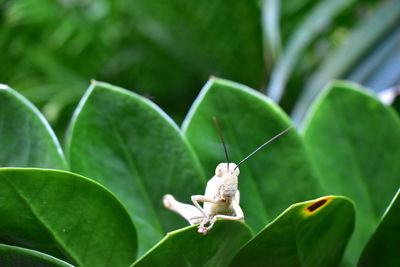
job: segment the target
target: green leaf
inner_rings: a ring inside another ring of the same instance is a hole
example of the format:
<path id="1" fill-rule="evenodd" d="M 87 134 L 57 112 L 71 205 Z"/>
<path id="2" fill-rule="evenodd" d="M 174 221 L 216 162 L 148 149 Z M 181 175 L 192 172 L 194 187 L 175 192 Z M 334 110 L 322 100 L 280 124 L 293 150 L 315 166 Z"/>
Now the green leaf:
<path id="1" fill-rule="evenodd" d="M 165 238 L 132 265 L 137 267 L 144 266 L 197 266 L 201 267 L 206 266 L 226 266 L 243 244 L 251 238 L 251 233 L 249 228 L 243 223 L 235 221 L 218 221 L 208 235 L 202 235 L 197 232 L 196 226 L 192 226 L 168 233 Z"/>
<path id="2" fill-rule="evenodd" d="M 137 247 L 136 230 L 126 210 L 116 198 L 109 191 L 89 179 L 68 172 L 52 170 L 32 169 L 2 168 L 0 172 L 0 242 L 7 244 L 29 248 L 41 251 L 80 266 L 125 266 L 129 264 L 135 259 Z"/>
<path id="3" fill-rule="evenodd" d="M 355 213 L 354 206 L 350 200 L 346 198 L 338 196 L 329 196 L 293 205 L 289 208 L 270 224 L 268 225 L 242 248 L 233 260 L 230 266 L 338 266 L 340 260 L 349 238 L 354 228 L 354 221 Z"/>
<path id="4" fill-rule="evenodd" d="M 63 261 L 46 254 L 42 253 L 38 251 L 27 249 L 19 247 L 6 245 L 4 244 L 0 244 L 0 262 L 1 266 L 24 266 L 47 267 L 53 266 L 70 267 L 74 266 Z"/>
<path id="5" fill-rule="evenodd" d="M 134 77 L 140 88 L 149 88 L 148 85 L 160 85 L 158 91 L 164 91 L 165 95 L 177 96 L 175 90 L 164 90 L 175 84 L 188 83 L 190 79 L 200 79 L 214 73 L 219 73 L 225 77 L 231 78 L 253 86 L 259 86 L 264 67 L 263 62 L 261 16 L 259 4 L 255 1 L 229 0 L 219 0 L 211 3 L 205 0 L 177 0 L 173 3 L 164 3 L 160 4 L 158 0 L 143 0 L 135 2 L 135 7 L 130 11 L 135 22 L 140 24 L 139 28 L 131 27 L 137 31 L 136 35 L 142 35 L 140 39 L 136 41 L 139 51 L 149 56 L 142 60 L 134 59 L 138 62 L 138 66 L 133 65 Z M 231 23 L 233 13 L 235 18 L 235 23 Z"/>
<path id="6" fill-rule="evenodd" d="M 7 86 L 0 84 L 0 167 L 4 166 L 11 167 L 35 167 L 61 169 L 65 169 L 66 165 L 61 147 L 53 131 L 43 116 L 29 101 L 12 89 Z"/>
<path id="7" fill-rule="evenodd" d="M 69 105 L 75 103 L 82 94 L 88 77 L 94 77 L 140 90 L 140 94 L 149 94 L 156 97 L 161 106 L 168 108 L 171 114 L 179 113 L 180 120 L 186 111 L 197 90 L 211 74 L 219 74 L 255 87 L 263 86 L 266 78 L 263 57 L 260 10 L 258 0 L 216 0 L 211 3 L 207 0 L 176 0 L 172 1 L 146 0 L 90 1 L 83 6 L 79 3 L 65 5 L 57 1 L 49 2 L 45 0 L 25 0 L 22 2 L 12 1 L 2 8 L 0 38 L 1 61 L 4 67 L 0 70 L 0 80 L 23 90 L 23 94 L 37 104 L 46 104 L 46 113 L 53 117 L 52 123 L 57 123 L 55 129 L 64 126 L 63 115 L 70 112 Z"/>
<path id="8" fill-rule="evenodd" d="M 195 149 L 207 174 L 211 177 L 214 175 L 217 164 L 226 161 L 220 140 L 211 120 L 212 116 L 216 116 L 219 121 L 228 149 L 230 160 L 237 163 L 266 141 L 291 125 L 290 121 L 281 109 L 264 96 L 249 88 L 226 80 L 212 78 L 204 87 L 189 112 L 182 127 L 184 133 Z M 254 230 L 259 230 L 275 217 L 290 204 L 316 197 L 319 190 L 319 185 L 306 154 L 301 138 L 294 128 L 286 134 L 240 166 L 239 188 L 241 193 L 241 205 L 244 211 L 246 220 Z"/>
<path id="9" fill-rule="evenodd" d="M 400 234 L 399 230 L 400 224 L 400 191 L 399 189 L 386 211 L 378 227 L 365 248 L 359 261 L 358 266 L 384 266 L 388 267 L 393 266 L 393 267 L 398 266 L 398 254 L 400 250 Z"/>
<path id="10" fill-rule="evenodd" d="M 191 148 L 174 123 L 166 114 L 150 101 L 126 90 L 105 83 L 93 82 L 77 109 L 74 116 L 68 143 L 69 158 L 71 170 L 92 178 L 104 185 L 117 195 L 126 206 L 138 229 L 139 247 L 139 254 L 143 253 L 161 239 L 165 232 L 186 224 L 185 221 L 162 205 L 162 195 L 169 193 L 174 195 L 180 200 L 190 200 L 190 196 L 203 188 L 204 184 L 202 171 L 197 159 Z"/>
<path id="11" fill-rule="evenodd" d="M 348 251 L 353 263 L 357 259 L 362 249 L 375 228 L 386 207 L 400 185 L 400 170 L 398 162 L 400 155 L 400 120 L 392 109 L 385 106 L 374 97 L 363 91 L 355 84 L 337 81 L 329 85 L 325 92 L 314 105 L 310 113 L 308 122 L 305 126 L 305 139 L 316 166 L 320 174 L 322 186 L 326 194 L 338 194 L 347 196 L 355 201 L 358 214 L 355 234 Z"/>

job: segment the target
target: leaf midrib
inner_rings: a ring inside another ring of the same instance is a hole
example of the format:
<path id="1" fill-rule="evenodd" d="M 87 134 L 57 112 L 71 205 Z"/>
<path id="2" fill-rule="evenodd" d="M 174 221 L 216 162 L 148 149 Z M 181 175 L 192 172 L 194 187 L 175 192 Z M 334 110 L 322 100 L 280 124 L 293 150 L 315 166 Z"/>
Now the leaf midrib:
<path id="1" fill-rule="evenodd" d="M 241 168 L 245 167 L 245 168 L 250 175 L 250 180 L 253 185 L 252 186 L 256 192 L 257 198 L 259 202 L 263 208 L 263 211 L 262 218 L 264 222 L 265 223 L 269 221 L 270 221 L 270 216 L 267 211 L 265 204 L 262 200 L 261 193 L 256 181 L 255 176 L 252 171 L 248 166 L 242 166 Z M 229 140 L 233 140 L 235 144 L 238 148 L 237 150 L 240 155 L 241 153 L 242 158 L 244 158 L 244 154 L 241 150 L 239 145 L 238 139 L 234 131 L 230 131 L 228 132 L 232 134 L 229 134 L 232 138 Z"/>
<path id="2" fill-rule="evenodd" d="M 257 185 L 255 177 L 253 173 L 249 167 L 245 167 L 250 175 L 253 186 L 252 186 L 255 190 L 257 195 L 257 199 L 260 203 L 263 208 L 262 221 L 263 219 L 264 223 L 270 221 L 270 216 L 267 211 L 265 204 L 262 200 L 261 193 Z M 228 132 L 232 138 L 237 148 L 237 151 L 241 154 L 242 158 L 244 158 L 244 154 L 241 150 L 238 140 L 235 130 L 232 130 L 231 124 L 228 124 L 231 130 L 229 131 Z M 224 106 L 229 106 L 224 98 L 221 98 L 220 101 L 223 102 Z M 263 102 L 264 108 L 265 106 Z"/>
<path id="3" fill-rule="evenodd" d="M 107 116 L 113 129 L 113 131 L 119 144 L 122 149 L 125 158 L 131 171 L 131 174 L 136 174 L 137 178 L 137 184 L 139 188 L 142 193 L 143 199 L 149 208 L 148 212 L 152 213 L 152 217 L 156 220 L 153 221 L 161 236 L 163 234 L 162 227 L 158 218 L 157 213 L 149 197 L 149 195 L 144 185 L 142 180 L 143 178 L 135 164 L 131 154 L 127 149 L 127 145 L 122 136 L 115 123 L 113 118 L 110 114 L 110 112 L 107 112 Z M 130 175 L 131 178 L 135 179 L 134 176 Z M 131 217 L 135 218 L 134 216 Z"/>
<path id="4" fill-rule="evenodd" d="M 31 205 L 29 200 L 27 196 L 21 191 L 18 188 L 14 183 L 7 178 L 7 176 L 2 176 L 3 179 L 18 196 L 22 201 L 28 208 L 31 213 L 32 213 L 39 223 L 46 231 L 52 240 L 53 239 L 60 246 L 56 246 L 62 249 L 63 254 L 64 254 L 70 259 L 74 262 L 78 263 L 79 266 L 84 266 L 80 260 L 79 257 L 75 256 L 73 251 L 69 251 L 68 247 L 66 245 L 60 237 L 52 229 L 45 221 L 41 219 L 39 214 L 34 207 L 34 205 Z"/>
<path id="5" fill-rule="evenodd" d="M 352 156 L 355 160 L 352 162 L 355 164 L 352 164 L 357 172 L 357 178 L 358 184 L 361 184 L 364 197 L 364 198 L 368 203 L 368 209 L 370 214 L 375 218 L 372 219 L 377 219 L 376 215 L 374 211 L 374 206 L 370 197 L 371 194 L 370 194 L 368 186 L 366 184 L 363 179 L 364 175 L 364 174 L 360 165 L 359 158 L 354 148 L 354 144 L 353 144 L 352 140 L 346 138 L 345 141 L 348 145 L 348 149 L 347 150 Z M 330 98 L 329 102 L 335 114 L 339 114 L 341 113 L 336 111 L 341 109 L 341 108 L 337 106 L 337 102 Z M 336 125 L 337 131 L 341 132 L 345 132 L 347 131 L 340 126 L 343 124 L 337 123 L 332 124 Z M 341 118 L 345 123 L 344 125 L 351 125 L 352 123 L 347 120 L 347 116 L 345 116 Z M 351 137 L 350 139 L 354 136 L 352 132 L 351 133 Z"/>

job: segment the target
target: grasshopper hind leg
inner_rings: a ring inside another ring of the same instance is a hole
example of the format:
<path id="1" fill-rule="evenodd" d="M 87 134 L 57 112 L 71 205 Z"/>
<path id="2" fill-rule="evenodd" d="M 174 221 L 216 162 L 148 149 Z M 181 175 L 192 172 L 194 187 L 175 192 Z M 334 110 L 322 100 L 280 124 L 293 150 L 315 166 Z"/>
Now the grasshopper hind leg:
<path id="1" fill-rule="evenodd" d="M 181 216 L 188 221 L 190 225 L 201 223 L 205 220 L 204 216 L 199 209 L 192 205 L 182 203 L 176 200 L 172 195 L 168 194 L 163 197 L 163 203 L 165 207 L 175 212 Z"/>

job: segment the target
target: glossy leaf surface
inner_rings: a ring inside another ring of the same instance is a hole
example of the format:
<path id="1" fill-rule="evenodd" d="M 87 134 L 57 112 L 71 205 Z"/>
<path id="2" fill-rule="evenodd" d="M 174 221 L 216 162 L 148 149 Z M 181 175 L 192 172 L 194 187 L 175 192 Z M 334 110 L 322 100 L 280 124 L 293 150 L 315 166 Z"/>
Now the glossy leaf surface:
<path id="1" fill-rule="evenodd" d="M 393 199 L 391 204 L 386 211 L 384 216 L 377 229 L 369 241 L 363 252 L 358 264 L 358 266 L 383 266 L 392 267 L 398 266 L 399 262 L 398 254 L 400 250 L 400 230 L 399 232 L 400 224 L 400 189 Z"/>
<path id="2" fill-rule="evenodd" d="M 291 125 L 288 118 L 281 109 L 264 96 L 245 86 L 232 82 L 212 77 L 202 90 L 191 108 L 182 126 L 182 130 L 195 149 L 206 172 L 210 178 L 214 175 L 217 164 L 226 161 L 221 143 L 211 118 L 216 115 L 227 145 L 230 161 L 237 163 L 244 158 L 262 144 Z M 241 206 L 244 211 L 246 222 L 255 230 L 260 230 L 265 224 L 273 219 L 290 204 L 316 197 L 318 196 L 319 185 L 306 154 L 302 140 L 296 130 L 293 129 L 266 147 L 240 166 L 239 187 L 241 194 Z"/>
<path id="3" fill-rule="evenodd" d="M 174 195 L 179 201 L 190 202 L 190 196 L 199 192 L 203 187 L 203 174 L 199 163 L 191 148 L 174 123 L 168 116 L 149 100 L 125 90 L 111 85 L 94 81 L 75 112 L 68 144 L 69 158 L 71 170 L 91 178 L 104 185 L 117 195 L 125 205 L 138 228 L 139 242 L 139 254 L 143 253 L 161 239 L 165 232 L 186 225 L 185 221 L 175 214 L 164 207 L 162 203 L 162 196 L 168 193 Z"/>
<path id="4" fill-rule="evenodd" d="M 178 0 L 173 3 L 154 0 L 141 0 L 135 2 L 135 7 L 130 11 L 136 23 L 140 23 L 138 28 L 134 27 L 137 31 L 136 36 L 139 50 L 142 54 L 147 56 L 146 60 L 136 59 L 140 66 L 133 66 L 136 83 L 139 87 L 158 90 L 166 95 L 171 94 L 169 98 L 172 102 L 174 97 L 178 97 L 174 88 L 178 85 L 191 84 L 190 79 L 205 78 L 209 75 L 219 73 L 225 77 L 231 78 L 253 86 L 260 86 L 259 82 L 262 77 L 263 65 L 262 36 L 260 7 L 256 1 L 229 0 L 216 0 L 211 4 L 206 0 Z M 235 20 L 231 20 L 234 13 Z M 161 78 L 155 79 L 156 76 Z"/>
<path id="5" fill-rule="evenodd" d="M 346 82 L 337 81 L 330 85 L 311 110 L 309 120 L 305 127 L 305 139 L 321 178 L 321 184 L 326 194 L 339 194 L 349 197 L 354 200 L 357 208 L 357 222 L 355 234 L 348 251 L 349 255 L 353 262 L 357 260 L 359 254 L 377 225 L 380 218 L 400 185 L 400 170 L 399 166 L 400 150 L 400 120 L 393 110 L 385 106 L 375 98 L 354 84 Z"/>
<path id="6" fill-rule="evenodd" d="M 108 190 L 89 179 L 68 172 L 52 170 L 32 169 L 2 168 L 0 172 L 0 242 L 6 244 L 33 249 L 46 253 L 80 266 L 125 266 L 134 261 L 137 250 L 136 230 L 126 210 L 116 198 Z"/>
<path id="7" fill-rule="evenodd" d="M 249 228 L 241 222 L 231 221 L 218 221 L 207 235 L 198 234 L 196 226 L 188 227 L 168 233 L 166 237 L 136 262 L 132 265 L 137 267 L 144 266 L 156 266 L 160 265 L 167 266 L 196 266 L 200 267 L 205 266 L 226 266 L 243 244 L 251 238 L 251 233 Z"/>
<path id="8" fill-rule="evenodd" d="M 29 101 L 12 89 L 4 85 L 0 85 L 0 167 L 35 167 L 61 169 L 65 169 L 66 167 L 62 149 L 53 131 L 43 116 Z"/>
<path id="9" fill-rule="evenodd" d="M 355 214 L 354 205 L 346 198 L 335 196 L 328 196 L 311 201 L 296 204 L 290 207 L 275 220 L 267 226 L 243 247 L 233 260 L 230 266 L 303 266 L 337 266 L 341 259 L 342 254 L 353 230 Z"/>
<path id="10" fill-rule="evenodd" d="M 72 267 L 74 266 L 65 262 L 46 254 L 42 253 L 38 251 L 2 244 L 0 244 L 0 266 L 24 266 L 47 267 L 53 266 L 64 267 Z"/>

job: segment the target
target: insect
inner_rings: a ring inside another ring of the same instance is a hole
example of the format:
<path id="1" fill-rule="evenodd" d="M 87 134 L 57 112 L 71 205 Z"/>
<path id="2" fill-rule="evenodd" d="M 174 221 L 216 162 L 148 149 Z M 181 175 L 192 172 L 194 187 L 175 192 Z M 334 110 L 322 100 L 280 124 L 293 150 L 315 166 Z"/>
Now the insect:
<path id="1" fill-rule="evenodd" d="M 193 195 L 191 198 L 193 205 L 182 203 L 176 200 L 172 195 L 168 194 L 163 197 L 163 202 L 165 207 L 177 213 L 187 220 L 191 226 L 199 223 L 198 232 L 205 235 L 211 230 L 217 219 L 235 220 L 244 222 L 244 214 L 239 204 L 240 200 L 240 194 L 238 188 L 238 177 L 240 173 L 238 166 L 244 162 L 265 146 L 291 129 L 291 126 L 270 139 L 255 150 L 237 164 L 230 162 L 223 136 L 217 120 L 214 116 L 213 120 L 216 127 L 224 149 L 226 158 L 226 162 L 220 163 L 216 168 L 214 176 L 208 181 L 204 195 Z M 204 202 L 203 207 L 200 206 L 199 202 Z"/>

